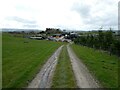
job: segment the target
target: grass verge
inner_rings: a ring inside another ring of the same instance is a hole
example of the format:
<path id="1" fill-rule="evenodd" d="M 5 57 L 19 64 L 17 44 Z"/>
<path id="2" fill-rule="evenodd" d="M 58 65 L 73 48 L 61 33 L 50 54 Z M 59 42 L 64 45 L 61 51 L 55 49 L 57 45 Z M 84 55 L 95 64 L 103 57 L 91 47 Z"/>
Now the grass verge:
<path id="1" fill-rule="evenodd" d="M 71 61 L 70 63 L 70 58 L 69 58 L 66 46 L 64 46 L 61 52 L 59 57 L 58 62 L 54 75 L 52 84 L 52 88 L 76 88 L 77 87 L 76 84 L 73 71 L 72 70 Z"/>
<path id="2" fill-rule="evenodd" d="M 101 52 L 97 50 L 95 50 L 91 48 L 85 47 L 78 45 L 73 44 L 71 45 L 73 49 L 73 50 L 76 54 L 83 62 L 88 68 L 90 71 L 97 79 L 103 87 L 108 88 L 117 88 L 118 86 L 118 68 L 120 68 L 118 64 L 118 61 L 120 61 L 120 59 L 116 56 L 113 55 L 111 56 L 108 54 L 104 52 Z"/>
<path id="3" fill-rule="evenodd" d="M 27 85 L 33 78 L 40 69 L 42 66 L 46 61 L 58 47 L 62 45 L 62 43 L 49 41 L 39 40 L 33 40 L 17 37 L 15 37 L 10 34 L 5 34 L 3 33 L 2 54 L 2 65 L 3 69 L 2 67 L 3 74 L 2 72 L 3 84 L 3 88 L 17 88 L 26 87 Z"/>

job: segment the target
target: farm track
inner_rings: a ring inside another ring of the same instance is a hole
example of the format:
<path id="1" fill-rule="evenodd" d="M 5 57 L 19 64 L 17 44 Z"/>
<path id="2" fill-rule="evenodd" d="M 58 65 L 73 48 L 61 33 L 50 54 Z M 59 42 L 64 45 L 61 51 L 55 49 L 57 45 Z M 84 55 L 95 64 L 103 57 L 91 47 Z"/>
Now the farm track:
<path id="1" fill-rule="evenodd" d="M 58 48 L 55 52 L 48 60 L 44 65 L 40 71 L 28 86 L 28 88 L 50 88 L 52 79 L 57 62 L 58 58 L 58 57 L 63 46 L 62 46 Z"/>
<path id="2" fill-rule="evenodd" d="M 72 50 L 68 44 L 67 46 L 68 54 L 69 54 L 72 66 L 74 73 L 76 79 L 77 85 L 79 88 L 99 88 L 99 85 L 98 85 L 96 80 L 94 79 L 90 73 L 87 68 L 82 62 L 75 54 Z"/>
<path id="3" fill-rule="evenodd" d="M 82 62 L 75 54 L 70 47 L 69 44 L 67 45 L 68 55 L 69 55 L 72 67 L 75 77 L 78 89 L 79 88 L 98 88 L 100 87 L 97 82 L 94 78 L 90 73 L 86 66 L 85 66 Z M 62 46 L 58 48 L 55 52 L 48 60 L 44 65 L 40 71 L 28 86 L 28 88 L 50 88 L 51 86 L 52 80 L 54 73 L 57 63 L 59 55 L 63 46 L 62 44 Z"/>

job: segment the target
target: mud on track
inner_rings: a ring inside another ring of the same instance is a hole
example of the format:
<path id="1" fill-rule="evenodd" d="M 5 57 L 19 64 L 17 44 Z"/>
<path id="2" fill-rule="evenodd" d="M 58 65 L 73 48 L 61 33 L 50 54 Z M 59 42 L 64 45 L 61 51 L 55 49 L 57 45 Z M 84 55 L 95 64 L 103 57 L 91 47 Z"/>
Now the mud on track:
<path id="1" fill-rule="evenodd" d="M 50 88 L 51 87 L 51 83 L 55 68 L 56 68 L 58 58 L 60 53 L 63 46 L 62 46 L 58 48 L 55 52 L 48 60 L 44 65 L 40 71 L 28 86 L 27 88 Z"/>

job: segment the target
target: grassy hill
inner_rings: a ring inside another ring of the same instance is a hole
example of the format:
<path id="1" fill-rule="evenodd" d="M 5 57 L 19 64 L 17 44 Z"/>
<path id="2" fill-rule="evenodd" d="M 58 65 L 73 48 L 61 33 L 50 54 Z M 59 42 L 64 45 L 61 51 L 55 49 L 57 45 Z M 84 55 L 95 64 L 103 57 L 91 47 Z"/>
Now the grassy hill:
<path id="1" fill-rule="evenodd" d="M 59 42 L 55 42 L 40 40 L 32 40 L 24 38 L 16 37 L 15 37 L 12 35 L 7 33 L 3 33 L 2 44 L 3 45 L 2 50 L 2 63 L 3 69 L 2 73 L 3 81 L 3 88 L 9 88 L 24 87 L 28 84 L 46 61 L 59 46 L 63 44 Z"/>

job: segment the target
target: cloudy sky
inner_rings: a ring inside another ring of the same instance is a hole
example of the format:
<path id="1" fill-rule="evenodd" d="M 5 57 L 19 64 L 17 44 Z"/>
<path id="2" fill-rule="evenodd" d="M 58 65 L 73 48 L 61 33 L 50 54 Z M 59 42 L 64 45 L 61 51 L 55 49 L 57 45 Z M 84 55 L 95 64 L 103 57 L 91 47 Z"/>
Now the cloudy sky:
<path id="1" fill-rule="evenodd" d="M 87 30 L 98 29 L 102 26 L 105 29 L 111 28 L 115 29 L 119 28 L 117 27 L 118 21 L 118 1 L 120 0 L 0 0 L 0 28 L 32 28 L 44 30 L 48 27 L 53 28 L 67 29 L 74 30 Z"/>

